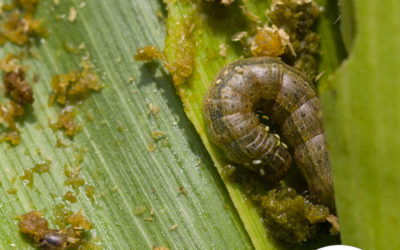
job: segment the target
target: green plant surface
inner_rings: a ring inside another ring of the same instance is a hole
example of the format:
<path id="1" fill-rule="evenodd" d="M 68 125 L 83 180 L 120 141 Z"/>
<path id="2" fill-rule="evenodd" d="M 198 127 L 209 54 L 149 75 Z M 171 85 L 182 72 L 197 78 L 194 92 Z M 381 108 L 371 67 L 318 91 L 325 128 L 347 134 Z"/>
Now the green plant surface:
<path id="1" fill-rule="evenodd" d="M 45 18 L 50 34 L 48 38 L 34 43 L 32 47 L 37 57 L 23 61 L 29 65 L 28 80 L 36 73 L 40 78 L 34 86 L 35 103 L 26 116 L 18 122 L 22 137 L 20 145 L 13 147 L 5 143 L 0 143 L 0 213 L 1 229 L 0 246 L 21 249 L 33 248 L 32 242 L 18 232 L 16 216 L 35 209 L 40 210 L 54 227 L 56 205 L 65 202 L 72 211 L 82 209 L 93 225 L 91 232 L 93 242 L 107 249 L 150 249 L 154 244 L 176 249 L 272 249 L 285 247 L 275 245 L 269 238 L 254 207 L 235 184 L 222 180 L 218 172 L 227 163 L 222 153 L 208 141 L 203 118 L 201 102 L 206 89 L 222 66 L 240 58 L 242 51 L 239 45 L 231 42 L 231 36 L 253 24 L 243 15 L 240 4 L 264 20 L 263 11 L 267 1 L 243 0 L 228 8 L 194 10 L 189 1 L 165 1 L 165 7 L 160 0 L 78 1 L 62 1 L 58 7 L 50 0 L 41 0 L 37 16 Z M 400 178 L 398 167 L 400 146 L 396 137 L 399 125 L 399 47 L 400 41 L 398 16 L 400 5 L 396 0 L 343 3 L 342 13 L 338 13 L 336 1 L 320 0 L 324 10 L 317 28 L 322 38 L 320 71 L 325 73 L 319 85 L 323 106 L 323 112 L 332 162 L 338 211 L 340 218 L 342 243 L 366 249 L 399 249 L 400 245 L 398 238 Z M 63 74 L 79 68 L 79 61 L 87 52 L 105 86 L 100 92 L 93 94 L 78 107 L 78 119 L 84 128 L 71 141 L 60 132 L 54 133 L 47 124 L 55 120 L 61 107 L 49 107 L 48 100 L 51 93 L 50 80 L 54 74 Z M 138 48 L 151 44 L 164 48 L 164 39 L 167 34 L 165 49 L 168 56 L 173 57 L 174 37 L 182 27 L 177 21 L 193 13 L 192 20 L 195 25 L 191 38 L 195 45 L 195 68 L 193 76 L 184 84 L 175 88 L 169 75 L 158 63 L 144 64 L 134 60 L 133 56 Z M 24 170 L 50 159 L 50 173 L 35 174 L 32 189 L 19 178 Z M 78 168 L 86 184 L 77 191 L 64 184 L 66 168 Z M 79 54 L 67 52 L 64 45 L 68 44 L 76 48 L 84 42 L 86 49 Z M 61 197 L 69 190 L 73 191 L 79 201 L 71 204 Z M 22 50 L 8 44 L 0 49 L 0 56 Z M 73 23 L 66 19 L 71 6 L 77 10 L 77 19 Z M 87 185 L 95 186 L 94 202 L 84 192 Z M 313 249 L 333 240 L 329 238 L 301 248 Z M 55 147 L 58 137 L 68 141 L 69 147 Z M 218 56 L 220 43 L 227 46 L 226 57 Z M 145 221 L 151 207 L 155 210 L 154 222 Z M 166 134 L 156 141 L 150 135 L 156 130 Z M 146 213 L 134 216 L 135 208 L 146 206 Z M 336 73 L 332 75 L 346 55 L 344 44 L 349 55 Z M 168 11 L 167 28 L 171 33 L 166 34 L 165 26 L 166 6 Z M 148 152 L 147 146 L 155 144 L 155 152 Z M 344 20 L 342 30 L 343 42 L 339 28 L 340 20 Z M 10 188 L 16 188 L 17 194 L 8 194 Z M 150 112 L 152 107 L 159 107 L 159 113 Z M 187 194 L 178 189 L 182 186 Z M 172 225 L 178 226 L 171 232 Z"/>
<path id="2" fill-rule="evenodd" d="M 256 1 L 238 1 L 228 8 L 212 4 L 208 4 L 201 1 L 197 4 L 193 1 L 180 1 L 166 0 L 168 13 L 167 26 L 168 31 L 166 41 L 165 52 L 170 61 L 175 60 L 181 49 L 181 38 L 187 28 L 187 19 L 194 27 L 193 32 L 185 40 L 191 40 L 194 45 L 194 70 L 192 75 L 185 84 L 177 86 L 177 93 L 182 99 L 187 116 L 194 125 L 213 160 L 217 169 L 221 173 L 224 165 L 228 164 L 221 150 L 211 143 L 207 135 L 202 106 L 203 97 L 207 89 L 211 84 L 218 71 L 225 65 L 239 59 L 244 54 L 239 44 L 231 42 L 232 36 L 236 33 L 254 27 L 255 23 L 246 18 L 240 6 L 244 5 L 250 12 L 263 15 L 265 8 L 265 2 Z M 345 55 L 344 48 L 341 40 L 338 22 L 334 23 L 338 16 L 337 7 L 334 1 L 318 1 L 324 8 L 318 26 L 318 30 L 321 35 L 321 60 L 320 71 L 324 71 L 327 75 L 333 72 Z M 293 248 L 293 246 L 282 246 L 270 239 L 255 205 L 248 201 L 238 184 L 224 179 L 225 185 L 251 239 L 255 249 Z M 304 245 L 303 249 L 315 248 L 319 246 L 331 243 L 338 243 L 334 239 L 328 237 L 313 245 Z M 226 57 L 218 55 L 219 47 L 223 43 L 227 49 Z"/>
<path id="3" fill-rule="evenodd" d="M 41 0 L 38 9 L 37 18 L 43 17 L 50 34 L 48 38 L 33 44 L 32 49 L 38 57 L 23 61 L 29 65 L 28 80 L 35 72 L 41 79 L 33 86 L 35 101 L 28 113 L 18 124 L 22 137 L 20 145 L 13 147 L 5 143 L 0 143 L 0 196 L 1 248 L 32 249 L 33 243 L 19 232 L 17 216 L 35 209 L 40 210 L 54 227 L 56 205 L 64 202 L 73 211 L 84 208 L 84 214 L 92 224 L 91 234 L 95 243 L 106 249 L 151 249 L 153 245 L 165 246 L 171 249 L 251 249 L 252 245 L 240 219 L 213 164 L 195 131 L 183 112 L 182 103 L 176 95 L 169 75 L 155 64 L 145 65 L 134 60 L 133 56 L 138 48 L 152 43 L 162 48 L 165 32 L 164 20 L 157 16 L 157 11 L 163 12 L 164 6 L 158 0 L 116 1 L 103 0 L 75 1 L 61 1 L 59 6 L 54 5 L 52 0 Z M 49 121 L 55 121 L 61 108 L 57 106 L 49 107 L 48 100 L 51 93 L 50 80 L 53 75 L 66 73 L 79 68 L 80 58 L 88 53 L 104 86 L 102 90 L 93 94 L 78 107 L 78 118 L 84 129 L 71 140 L 63 136 L 61 132 L 54 133 L 48 126 Z M 35 174 L 32 190 L 20 178 L 24 170 L 47 160 L 51 161 L 50 173 Z M 66 178 L 64 171 L 65 167 L 74 169 L 81 166 L 79 176 L 85 180 L 85 185 L 79 188 L 79 192 L 64 184 Z M 151 135 L 155 130 L 166 133 L 158 141 L 154 141 L 155 152 L 148 152 L 146 148 L 153 140 Z M 83 43 L 87 49 L 80 54 L 66 52 L 64 43 L 76 48 Z M 79 201 L 72 204 L 63 200 L 62 195 L 71 189 Z M 85 194 L 86 185 L 93 185 L 95 194 L 93 203 Z M 0 50 L 1 56 L 20 49 L 8 44 Z M 76 20 L 72 22 L 67 20 L 70 7 L 74 7 L 77 12 Z M 57 136 L 68 142 L 68 147 L 55 148 Z M 146 212 L 142 215 L 134 216 L 135 208 L 146 206 Z M 160 108 L 158 113 L 148 112 L 151 106 Z M 17 194 L 6 193 L 9 188 L 17 188 Z M 145 217 L 154 217 L 154 222 L 144 221 Z M 155 216 L 149 214 L 150 208 L 154 209 Z M 179 191 L 179 187 L 183 187 L 187 194 Z"/>
<path id="4" fill-rule="evenodd" d="M 400 118 L 400 73 L 399 69 L 400 61 L 400 32 L 400 23 L 398 17 L 400 9 L 400 1 L 389 0 L 384 2 L 370 1 L 352 1 L 354 13 L 349 8 L 343 9 L 342 17 L 349 21 L 348 16 L 354 15 L 354 23 L 344 22 L 344 30 L 355 30 L 357 34 L 344 33 L 344 40 L 350 41 L 354 38 L 348 58 L 333 77 L 325 78 L 324 87 L 322 94 L 325 122 L 332 160 L 338 211 L 341 225 L 341 237 L 344 244 L 352 245 L 365 249 L 400 249 L 398 230 L 400 223 L 399 209 L 400 205 L 400 172 L 398 164 L 400 160 L 400 146 L 397 134 L 399 130 Z"/>

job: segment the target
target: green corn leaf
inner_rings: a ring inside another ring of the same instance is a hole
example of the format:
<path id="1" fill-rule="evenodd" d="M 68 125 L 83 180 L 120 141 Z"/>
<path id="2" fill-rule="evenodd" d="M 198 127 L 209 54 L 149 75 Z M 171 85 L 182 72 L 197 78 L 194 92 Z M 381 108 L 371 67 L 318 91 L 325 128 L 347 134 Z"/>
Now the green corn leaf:
<path id="1" fill-rule="evenodd" d="M 202 102 L 204 94 L 219 70 L 225 65 L 239 59 L 242 54 L 238 44 L 231 41 L 234 34 L 245 30 L 255 24 L 243 13 L 242 6 L 255 15 L 257 14 L 263 20 L 264 11 L 259 11 L 266 9 L 265 2 L 257 1 L 242 1 L 227 8 L 220 6 L 188 1 L 172 1 L 166 1 L 168 13 L 167 26 L 168 32 L 165 51 L 170 62 L 177 58 L 182 45 L 181 38 L 188 28 L 188 19 L 194 28 L 190 36 L 195 46 L 194 53 L 194 71 L 192 76 L 188 79 L 186 84 L 177 86 L 177 93 L 182 99 L 186 113 L 200 135 L 218 170 L 221 174 L 224 165 L 228 163 L 221 151 L 209 141 L 207 134 L 203 115 Z M 340 38 L 339 21 L 332 25 L 338 17 L 337 7 L 333 1 L 320 1 L 321 6 L 325 9 L 322 13 L 318 28 L 322 38 L 321 51 L 321 65 L 320 70 L 328 74 L 333 72 L 345 55 L 344 48 Z M 291 246 L 282 246 L 270 239 L 255 205 L 249 202 L 238 184 L 228 180 L 224 180 L 226 186 L 232 200 L 256 249 L 294 248 Z M 335 242 L 335 238 L 328 238 L 316 243 L 316 245 L 304 245 L 304 249 L 314 248 L 318 246 L 325 245 L 330 241 Z M 226 47 L 226 56 L 219 56 L 220 46 Z"/>
<path id="2" fill-rule="evenodd" d="M 26 249 L 33 246 L 31 241 L 19 233 L 16 216 L 37 208 L 54 227 L 56 205 L 64 201 L 62 197 L 68 190 L 72 190 L 78 201 L 67 205 L 73 212 L 83 208 L 84 214 L 94 226 L 91 232 L 94 243 L 99 244 L 105 249 L 151 249 L 153 245 L 164 246 L 174 249 L 201 249 L 218 248 L 239 249 L 251 248 L 251 242 L 218 174 L 194 129 L 187 119 L 167 73 L 154 65 L 144 65 L 134 60 L 133 56 L 139 47 L 153 43 L 163 48 L 165 29 L 164 19 L 157 16 L 157 11 L 164 12 L 164 6 L 158 0 L 150 1 L 62 1 L 58 7 L 51 1 L 44 0 L 39 3 L 37 17 L 43 17 L 50 32 L 49 37 L 32 47 L 38 56 L 24 62 L 30 65 L 28 80 L 35 72 L 41 79 L 33 86 L 35 101 L 30 111 L 18 124 L 22 137 L 20 146 L 11 147 L 5 143 L 0 144 L 1 211 L 0 248 Z M 93 94 L 78 107 L 78 117 L 84 129 L 70 141 L 60 133 L 54 133 L 47 124 L 55 120 L 60 107 L 48 107 L 48 100 L 51 93 L 50 80 L 53 75 L 66 73 L 79 68 L 80 59 L 86 52 L 79 54 L 68 52 L 64 49 L 66 44 L 76 48 L 83 43 L 105 87 L 100 91 Z M 19 177 L 27 169 L 47 160 L 51 161 L 49 173 L 34 174 L 33 188 L 29 188 Z M 82 167 L 79 174 L 85 181 L 85 185 L 79 188 L 79 193 L 65 184 L 65 167 L 74 169 L 78 166 Z M 2 56 L 21 49 L 7 44 L 0 52 Z M 86 196 L 85 188 L 89 185 L 94 185 L 94 202 Z M 67 20 L 70 7 L 74 7 L 78 14 L 73 22 Z M 67 147 L 56 148 L 57 135 L 69 143 Z M 151 136 L 153 131 L 161 131 L 166 134 L 155 142 Z M 147 147 L 150 143 L 155 145 L 155 152 L 148 152 Z M 146 207 L 144 214 L 136 215 L 138 208 Z M 13 188 L 18 191 L 15 195 L 6 192 Z M 156 107 L 160 108 L 158 113 L 148 112 Z M 154 217 L 153 222 L 145 221 L 146 217 Z M 154 216 L 149 215 L 150 208 L 156 212 Z M 178 187 L 183 187 L 187 194 L 180 192 Z"/>
<path id="3" fill-rule="evenodd" d="M 241 49 L 231 42 L 232 35 L 246 28 L 250 20 L 243 15 L 240 4 L 264 21 L 263 10 L 268 7 L 268 1 L 250 0 L 239 1 L 227 9 L 193 11 L 190 1 L 150 0 L 88 1 L 61 1 L 59 6 L 48 0 L 41 0 L 36 17 L 43 17 L 50 32 L 49 37 L 34 44 L 32 49 L 38 57 L 24 61 L 29 65 L 28 80 L 36 73 L 40 80 L 33 86 L 35 102 L 25 117 L 18 122 L 22 137 L 20 145 L 12 147 L 4 143 L 0 144 L 1 215 L 0 246 L 21 249 L 34 248 L 31 241 L 19 233 L 16 216 L 35 209 L 41 211 L 54 227 L 56 206 L 64 202 L 70 210 L 76 211 L 81 208 L 94 227 L 90 232 L 93 242 L 106 249 L 150 249 L 154 244 L 172 249 L 262 249 L 289 248 L 276 245 L 268 236 L 255 208 L 236 185 L 222 180 L 218 172 L 226 162 L 220 151 L 206 139 L 201 103 L 205 91 L 220 68 L 240 57 Z M 322 39 L 320 71 L 326 72 L 319 87 L 323 103 L 323 114 L 331 151 L 343 243 L 370 249 L 399 248 L 396 231 L 399 223 L 397 213 L 399 187 L 396 167 L 398 146 L 395 137 L 398 110 L 397 105 L 398 53 L 398 24 L 396 17 L 400 7 L 394 0 L 384 4 L 343 3 L 342 13 L 337 12 L 337 1 L 320 0 L 324 9 L 318 27 Z M 51 93 L 50 80 L 53 75 L 67 73 L 78 68 L 81 59 L 87 52 L 105 87 L 100 91 L 93 94 L 78 107 L 78 118 L 84 129 L 71 140 L 50 129 L 48 124 L 56 119 L 60 107 L 47 105 Z M 168 73 L 158 63 L 144 64 L 132 58 L 138 48 L 151 44 L 164 49 L 170 57 L 174 44 L 173 32 L 166 34 L 166 29 L 179 33 L 180 25 L 175 22 L 189 15 L 195 26 L 195 71 L 187 83 L 175 88 Z M 49 173 L 35 174 L 32 189 L 19 178 L 25 170 L 47 161 L 51 167 Z M 65 184 L 65 169 L 78 167 L 85 184 L 77 190 Z M 7 44 L 0 49 L 1 57 L 22 49 Z M 78 202 L 71 204 L 63 199 L 63 195 L 72 190 Z M 327 244 L 331 239 L 322 239 L 315 244 L 301 247 L 307 249 Z M 220 43 L 228 46 L 225 58 L 218 56 Z M 82 44 L 86 45 L 82 53 L 67 51 L 66 46 L 77 48 Z M 77 12 L 76 20 L 70 22 L 67 17 L 72 6 Z M 86 194 L 86 186 L 94 186 L 94 202 Z M 55 147 L 58 138 L 63 138 L 70 145 L 66 147 Z M 332 74 L 346 56 L 345 47 L 350 56 L 336 74 Z M 213 19 L 198 13 L 206 13 L 222 19 L 217 22 L 205 22 Z M 152 139 L 152 133 L 159 131 L 165 133 L 158 139 Z M 339 27 L 341 15 L 344 22 L 341 31 Z M 149 210 L 155 210 L 155 215 L 151 216 Z M 6 191 L 17 190 L 14 195 Z M 145 221 L 152 216 L 155 221 Z"/>
<path id="4" fill-rule="evenodd" d="M 396 249 L 400 248 L 400 242 L 397 233 L 400 223 L 400 218 L 398 210 L 400 203 L 399 195 L 400 191 L 399 153 L 400 147 L 398 141 L 400 98 L 399 45 L 400 39 L 398 15 L 400 8 L 399 1 L 383 1 L 385 2 L 367 1 L 343 1 L 343 34 L 347 47 L 350 48 L 348 59 L 344 62 L 334 76 L 325 79 L 322 94 L 325 122 L 332 160 L 337 203 L 341 226 L 341 237 L 344 244 L 354 245 L 364 249 Z"/>

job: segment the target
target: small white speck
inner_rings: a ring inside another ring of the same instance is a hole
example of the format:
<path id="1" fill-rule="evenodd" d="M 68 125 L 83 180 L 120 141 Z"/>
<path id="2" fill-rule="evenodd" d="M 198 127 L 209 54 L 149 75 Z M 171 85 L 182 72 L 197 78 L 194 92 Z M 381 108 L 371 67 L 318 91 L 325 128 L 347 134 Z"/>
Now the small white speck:
<path id="1" fill-rule="evenodd" d="M 217 84 L 217 85 L 221 83 L 223 81 L 221 79 L 217 79 L 215 83 Z"/>
<path id="2" fill-rule="evenodd" d="M 242 74 L 244 72 L 243 68 L 239 67 L 241 66 L 237 66 L 233 69 L 239 74 Z"/>
<path id="3" fill-rule="evenodd" d="M 254 160 L 252 162 L 253 165 L 258 165 L 262 163 L 262 161 L 258 159 Z"/>
<path id="4" fill-rule="evenodd" d="M 265 171 L 262 167 L 259 171 L 260 173 L 260 175 L 265 175 Z"/>
<path id="5" fill-rule="evenodd" d="M 79 6 L 80 8 L 84 8 L 86 6 L 86 2 L 82 2 Z"/>

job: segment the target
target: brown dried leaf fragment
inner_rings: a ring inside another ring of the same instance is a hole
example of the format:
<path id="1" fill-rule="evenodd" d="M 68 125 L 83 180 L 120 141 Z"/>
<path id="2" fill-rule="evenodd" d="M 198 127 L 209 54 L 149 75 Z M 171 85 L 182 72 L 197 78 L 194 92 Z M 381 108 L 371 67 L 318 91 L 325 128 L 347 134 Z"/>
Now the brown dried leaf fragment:
<path id="1" fill-rule="evenodd" d="M 25 80 L 26 76 L 24 71 L 21 67 L 14 71 L 4 73 L 3 77 L 3 81 L 5 86 L 6 91 L 15 102 L 22 105 L 31 104 L 34 102 L 33 93 L 33 91 L 29 83 Z"/>
<path id="2" fill-rule="evenodd" d="M 0 134 L 0 141 L 7 141 L 14 145 L 20 144 L 20 135 L 15 123 L 15 118 L 24 116 L 24 106 L 28 104 L 32 104 L 34 100 L 32 88 L 29 83 L 25 80 L 26 76 L 25 71 L 21 64 L 19 55 L 9 54 L 1 60 L 0 67 L 3 72 L 4 94 L 10 98 L 10 100 L 0 104 L 0 123 L 6 124 L 7 130 Z"/>
<path id="3" fill-rule="evenodd" d="M 12 100 L 21 105 L 32 104 L 34 100 L 33 95 L 33 91 L 30 85 L 26 80 L 26 74 L 24 69 L 21 64 L 20 57 L 16 55 L 12 54 L 8 54 L 6 57 L 1 60 L 0 65 L 1 69 L 3 72 L 3 80 L 5 87 L 6 93 L 10 96 Z"/>

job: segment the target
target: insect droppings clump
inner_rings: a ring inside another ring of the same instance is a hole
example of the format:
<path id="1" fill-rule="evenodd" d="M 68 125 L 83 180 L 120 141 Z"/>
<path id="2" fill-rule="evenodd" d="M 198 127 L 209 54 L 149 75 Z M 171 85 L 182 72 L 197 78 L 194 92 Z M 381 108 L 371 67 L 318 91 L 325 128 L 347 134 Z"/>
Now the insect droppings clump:
<path id="1" fill-rule="evenodd" d="M 18 226 L 21 232 L 28 235 L 33 241 L 36 246 L 40 246 L 44 249 L 64 249 L 78 247 L 84 242 L 83 237 L 84 230 L 90 230 L 91 227 L 89 222 L 82 214 L 82 210 L 79 210 L 77 213 L 70 216 L 66 219 L 67 226 L 60 229 L 50 229 L 48 221 L 37 211 L 32 211 L 20 216 L 21 220 L 18 224 Z"/>
<path id="2" fill-rule="evenodd" d="M 302 71 L 311 78 L 315 77 L 317 71 L 320 39 L 319 35 L 313 30 L 315 22 L 319 17 L 322 8 L 316 4 L 314 0 L 273 0 L 270 9 L 266 11 L 266 15 L 269 22 L 262 27 L 258 27 L 256 35 L 252 38 L 250 49 L 253 56 L 281 56 L 284 62 Z"/>
<path id="3" fill-rule="evenodd" d="M 174 55 L 169 58 L 165 55 L 165 53 L 157 49 L 157 47 L 151 45 L 149 46 L 145 46 L 139 49 L 134 57 L 137 60 L 142 61 L 149 62 L 155 59 L 159 59 L 168 70 L 172 77 L 173 81 L 175 85 L 181 85 L 191 76 L 193 72 L 195 52 L 195 46 L 191 38 L 194 28 L 194 24 L 189 17 L 183 21 L 177 23 L 174 27 L 173 37 L 168 38 L 174 41 L 172 42 L 178 44 L 168 48 L 174 52 L 172 53 L 167 53 L 170 55 Z"/>
<path id="4" fill-rule="evenodd" d="M 65 106 L 69 104 L 74 104 L 86 98 L 91 92 L 100 90 L 102 87 L 97 74 L 93 69 L 93 65 L 89 62 L 87 58 L 84 58 L 81 62 L 81 71 L 72 71 L 66 74 L 54 75 L 51 80 L 51 84 L 53 91 L 53 93 L 50 98 L 49 102 L 52 106 L 55 103 Z"/>
<path id="5" fill-rule="evenodd" d="M 0 45 L 2 45 L 8 41 L 17 45 L 22 46 L 29 45 L 36 37 L 41 38 L 46 37 L 48 33 L 47 29 L 43 27 L 43 19 L 34 19 L 34 15 L 36 11 L 36 6 L 39 1 L 37 0 L 14 0 L 9 4 L 3 4 L 1 7 L 1 11 L 3 11 L 5 17 L 5 21 L 0 27 Z"/>
<path id="6" fill-rule="evenodd" d="M 56 122 L 50 123 L 50 127 L 54 130 L 63 130 L 66 136 L 73 137 L 76 133 L 80 132 L 82 128 L 75 120 L 77 113 L 75 106 L 82 102 L 86 98 L 94 91 L 99 91 L 103 86 L 100 82 L 97 73 L 93 68 L 87 57 L 82 59 L 81 64 L 81 70 L 79 71 L 75 70 L 65 74 L 54 75 L 51 80 L 51 84 L 53 92 L 49 99 L 49 104 L 52 105 L 57 104 L 63 108 L 59 114 Z"/>
<path id="7" fill-rule="evenodd" d="M 318 235 L 322 225 L 321 223 L 327 222 L 327 219 L 329 215 L 329 210 L 326 206 L 314 204 L 303 196 L 297 194 L 295 190 L 289 187 L 282 187 L 280 188 L 271 190 L 264 195 L 258 195 L 253 199 L 259 204 L 259 208 L 269 231 L 274 238 L 293 244 L 298 244 L 314 238 Z"/>
<path id="8" fill-rule="evenodd" d="M 320 38 L 318 34 L 313 29 L 314 24 L 319 17 L 322 8 L 313 0 L 274 0 L 271 5 L 270 9 L 265 13 L 271 22 L 279 28 L 284 30 L 288 35 L 294 52 L 286 51 L 284 55 L 284 60 L 288 63 L 299 69 L 311 78 L 315 75 L 318 70 L 318 61 Z"/>

